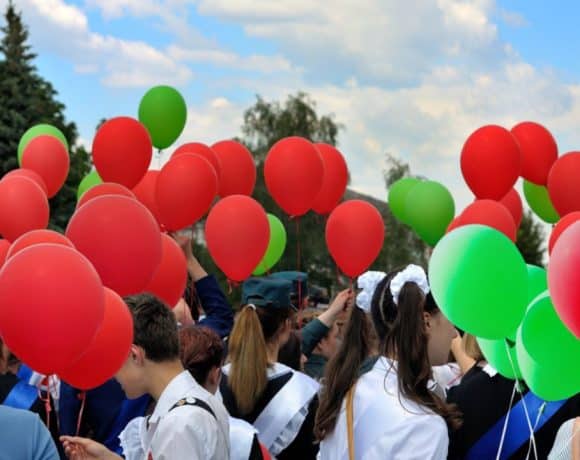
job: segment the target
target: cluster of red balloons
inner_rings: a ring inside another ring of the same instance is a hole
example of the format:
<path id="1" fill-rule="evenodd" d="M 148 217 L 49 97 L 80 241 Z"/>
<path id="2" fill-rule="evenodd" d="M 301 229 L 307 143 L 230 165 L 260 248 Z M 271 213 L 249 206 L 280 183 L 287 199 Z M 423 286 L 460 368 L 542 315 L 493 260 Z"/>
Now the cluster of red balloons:
<path id="1" fill-rule="evenodd" d="M 580 265 L 580 152 L 569 152 L 559 157 L 556 141 L 547 129 L 535 122 L 522 122 L 509 131 L 499 126 L 485 126 L 477 130 L 467 140 L 461 153 L 461 168 L 466 182 L 477 198 L 452 224 L 449 230 L 462 225 L 477 223 L 494 227 L 514 241 L 521 214 L 521 200 L 513 187 L 520 176 L 545 196 L 547 203 L 539 202 L 538 209 L 554 209 L 560 217 L 550 236 L 548 248 L 550 255 L 548 270 L 549 291 L 555 308 L 561 320 L 576 337 L 580 338 L 580 277 L 578 269 Z M 530 198 L 539 199 L 526 193 L 526 197 L 532 208 L 538 212 Z"/>
<path id="2" fill-rule="evenodd" d="M 340 152 L 332 146 L 325 144 L 314 144 L 303 138 L 297 137 L 288 137 L 277 142 L 270 150 L 266 158 L 264 166 L 264 175 L 267 189 L 276 203 L 290 216 L 302 216 L 311 209 L 320 214 L 327 215 L 337 206 L 346 189 L 348 178 L 348 172 L 345 160 Z"/>
<path id="3" fill-rule="evenodd" d="M 6 174 L 0 182 L 0 233 L 7 241 L 13 241 L 26 232 L 33 230 L 46 228 L 49 221 L 49 208 L 48 199 L 54 197 L 62 187 L 67 179 L 70 163 L 68 149 L 64 141 L 55 135 L 43 134 L 34 135 L 35 126 L 24 135 L 19 147 L 20 152 L 19 159 L 21 167 Z M 61 136 L 63 135 L 54 127 L 48 127 Z"/>

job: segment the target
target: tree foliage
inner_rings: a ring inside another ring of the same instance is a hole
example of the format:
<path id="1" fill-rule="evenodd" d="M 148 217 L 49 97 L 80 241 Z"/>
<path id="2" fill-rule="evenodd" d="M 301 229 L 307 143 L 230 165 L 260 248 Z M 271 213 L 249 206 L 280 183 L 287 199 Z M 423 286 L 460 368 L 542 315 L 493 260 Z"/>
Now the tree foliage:
<path id="1" fill-rule="evenodd" d="M 57 100 L 57 93 L 52 84 L 40 76 L 34 63 L 36 56 L 28 43 L 28 31 L 22 20 L 21 15 L 10 1 L 5 12 L 5 25 L 0 29 L 3 35 L 0 44 L 0 50 L 3 58 L 0 62 L 0 138 L 0 174 L 3 175 L 7 172 L 18 167 L 17 158 L 17 149 L 20 138 L 28 128 L 36 124 L 43 123 L 52 124 L 63 132 L 71 148 L 70 156 L 71 162 L 69 175 L 66 183 L 58 195 L 51 200 L 51 228 L 63 229 L 74 210 L 76 199 L 76 188 L 82 178 L 90 169 L 89 155 L 84 148 L 75 146 L 78 135 L 76 125 L 66 120 L 65 113 L 65 106 Z"/>

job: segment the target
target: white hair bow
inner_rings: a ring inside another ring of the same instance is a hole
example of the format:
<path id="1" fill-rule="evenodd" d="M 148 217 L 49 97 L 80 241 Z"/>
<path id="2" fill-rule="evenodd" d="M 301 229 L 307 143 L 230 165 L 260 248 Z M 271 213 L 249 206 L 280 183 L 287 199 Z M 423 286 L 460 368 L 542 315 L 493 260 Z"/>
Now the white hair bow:
<path id="1" fill-rule="evenodd" d="M 430 289 L 425 271 L 419 265 L 410 264 L 393 278 L 390 283 L 390 291 L 395 305 L 398 305 L 398 301 L 400 293 L 404 285 L 409 282 L 415 283 L 421 289 L 425 296 L 430 292 Z"/>
<path id="2" fill-rule="evenodd" d="M 363 290 L 356 296 L 356 305 L 362 310 L 366 312 L 370 312 L 372 299 L 377 286 L 385 277 L 386 273 L 378 271 L 368 271 L 357 278 L 357 287 Z"/>

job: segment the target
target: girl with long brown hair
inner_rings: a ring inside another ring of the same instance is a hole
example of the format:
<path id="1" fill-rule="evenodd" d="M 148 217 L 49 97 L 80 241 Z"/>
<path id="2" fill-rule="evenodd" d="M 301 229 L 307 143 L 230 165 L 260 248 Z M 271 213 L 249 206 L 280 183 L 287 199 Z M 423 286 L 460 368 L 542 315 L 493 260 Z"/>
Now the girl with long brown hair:
<path id="1" fill-rule="evenodd" d="M 265 278 L 253 278 L 245 282 L 242 295 L 244 306 L 235 321 L 233 329 L 228 341 L 228 363 L 223 369 L 223 376 L 220 386 L 224 404 L 232 417 L 240 418 L 250 423 L 256 428 L 260 442 L 279 460 L 290 459 L 310 460 L 315 458 L 318 448 L 314 443 L 313 430 L 317 401 L 318 383 L 304 374 L 277 362 L 280 347 L 287 341 L 290 335 L 292 309 L 290 297 L 292 286 L 291 281 Z"/>
<path id="2" fill-rule="evenodd" d="M 432 366 L 447 362 L 451 341 L 456 335 L 456 330 L 439 310 L 429 292 L 429 287 L 425 273 L 421 267 L 410 265 L 403 270 L 397 270 L 387 275 L 377 272 L 361 277 L 366 288 L 357 298 L 357 306 L 354 310 L 339 352 L 330 362 L 325 375 L 325 382 L 316 419 L 315 434 L 321 442 L 320 460 L 370 460 L 390 458 L 419 459 L 446 459 L 448 446 L 448 427 L 456 427 L 459 422 L 458 414 L 432 391 Z M 378 342 L 378 356 L 373 364 L 368 358 L 372 353 L 372 332 L 364 321 L 365 313 L 369 308 Z"/>

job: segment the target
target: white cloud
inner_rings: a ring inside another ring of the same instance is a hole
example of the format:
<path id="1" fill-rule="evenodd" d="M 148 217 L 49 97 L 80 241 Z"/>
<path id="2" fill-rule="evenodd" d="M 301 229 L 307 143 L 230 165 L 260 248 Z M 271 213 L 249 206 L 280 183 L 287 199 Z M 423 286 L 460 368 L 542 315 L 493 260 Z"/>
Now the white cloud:
<path id="1" fill-rule="evenodd" d="M 502 9 L 500 9 L 499 12 L 500 17 L 503 22 L 512 27 L 520 28 L 529 26 L 530 24 L 524 16 L 519 13 Z"/>
<path id="2" fill-rule="evenodd" d="M 253 71 L 263 73 L 272 73 L 296 71 L 289 60 L 279 55 L 257 55 L 241 56 L 235 53 L 226 51 L 219 49 L 188 49 L 175 45 L 169 47 L 167 51 L 170 56 L 179 61 L 198 63 L 208 63 L 214 65 L 228 68 L 234 70 Z"/>
<path id="3" fill-rule="evenodd" d="M 146 86 L 161 82 L 170 84 L 181 85 L 189 81 L 192 76 L 191 70 L 185 65 L 173 59 L 163 50 L 158 49 L 142 41 L 120 39 L 111 35 L 102 35 L 91 30 L 87 16 L 81 9 L 62 0 L 22 0 L 17 4 L 22 11 L 25 22 L 29 25 L 32 44 L 36 50 L 49 52 L 72 61 L 76 71 L 80 73 L 97 73 L 102 75 L 102 81 L 105 85 L 125 87 Z"/>

